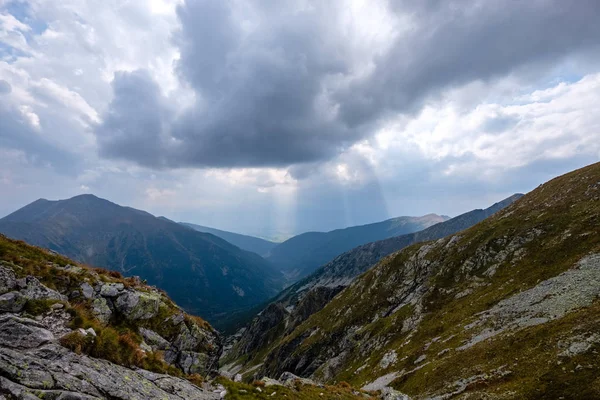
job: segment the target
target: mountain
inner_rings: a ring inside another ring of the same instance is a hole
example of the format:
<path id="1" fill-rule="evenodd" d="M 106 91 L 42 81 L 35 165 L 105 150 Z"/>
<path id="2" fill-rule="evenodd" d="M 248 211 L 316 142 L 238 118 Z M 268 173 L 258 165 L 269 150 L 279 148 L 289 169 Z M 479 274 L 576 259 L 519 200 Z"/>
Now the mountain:
<path id="1" fill-rule="evenodd" d="M 241 249 L 213 235 L 196 231 L 163 218 L 157 218 L 146 212 L 118 205 L 91 195 L 82 195 L 66 200 L 54 201 L 38 200 L 0 220 L 0 231 L 10 237 L 53 250 L 84 263 L 104 267 L 127 274 L 135 274 L 166 291 L 175 301 L 189 312 L 203 316 L 220 329 L 226 325 L 228 317 L 266 301 L 281 289 L 282 276 L 258 255 Z"/>
<path id="2" fill-rule="evenodd" d="M 277 375 L 281 370 L 330 383 L 344 381 L 368 389 L 391 387 L 415 399 L 435 398 L 492 399 L 600 399 L 600 234 L 600 162 L 549 181 L 489 218 L 464 231 L 433 241 L 412 245 L 382 260 L 341 292 L 323 308 L 265 350 L 264 362 L 252 374 Z"/>
<path id="3" fill-rule="evenodd" d="M 0 399 L 168 400 L 268 399 L 276 392 L 281 398 L 302 400 L 375 399 L 368 394 L 350 387 L 324 387 L 286 373 L 278 380 L 266 380 L 250 385 L 218 377 L 216 367 L 222 348 L 220 336 L 205 320 L 185 313 L 159 289 L 146 285 L 136 278 L 122 276 L 117 272 L 84 266 L 50 251 L 0 236 Z M 268 384 L 269 393 L 262 392 Z"/>
<path id="4" fill-rule="evenodd" d="M 308 232 L 293 237 L 276 246 L 267 254 L 266 258 L 275 265 L 281 268 L 294 280 L 306 276 L 325 263 L 337 256 L 359 245 L 407 233 L 418 231 L 448 219 L 448 217 L 431 214 L 420 217 L 398 217 L 381 222 L 335 230 L 328 232 Z"/>
<path id="5" fill-rule="evenodd" d="M 384 257 L 415 243 L 435 240 L 468 228 L 500 211 L 522 197 L 522 194 L 515 194 L 485 209 L 479 209 L 468 212 L 415 233 L 407 234 L 359 246 L 335 258 L 318 269 L 312 274 L 282 291 L 276 298 L 249 323 L 226 358 L 227 362 L 236 365 L 239 359 L 250 360 L 249 365 L 262 361 L 259 356 L 264 354 L 265 347 L 275 341 L 279 340 L 312 315 L 324 308 L 335 295 Z"/>
<path id="6" fill-rule="evenodd" d="M 181 222 L 181 224 L 201 232 L 209 233 L 221 238 L 242 249 L 256 253 L 262 256 L 266 254 L 277 245 L 277 243 L 255 237 L 221 230 L 190 223 Z"/>

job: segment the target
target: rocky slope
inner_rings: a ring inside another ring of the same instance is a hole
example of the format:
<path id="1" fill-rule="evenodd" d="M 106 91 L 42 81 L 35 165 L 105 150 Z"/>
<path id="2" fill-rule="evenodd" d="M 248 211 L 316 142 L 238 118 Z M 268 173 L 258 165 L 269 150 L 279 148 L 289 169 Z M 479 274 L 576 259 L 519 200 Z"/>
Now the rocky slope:
<path id="1" fill-rule="evenodd" d="M 320 268 L 309 276 L 286 289 L 269 305 L 256 316 L 233 340 L 236 344 L 230 349 L 226 346 L 228 353 L 223 361 L 237 372 L 242 372 L 264 361 L 261 357 L 265 355 L 267 347 L 272 346 L 295 329 L 298 325 L 323 308 L 339 292 L 384 257 L 392 253 L 415 243 L 438 239 L 468 228 L 510 205 L 524 195 L 516 194 L 485 209 L 473 210 L 446 221 L 434 225 L 421 231 L 363 245 L 342 254 Z"/>
<path id="2" fill-rule="evenodd" d="M 448 217 L 431 214 L 419 217 L 399 217 L 376 223 L 334 230 L 329 232 L 308 232 L 293 237 L 278 245 L 270 251 L 265 258 L 284 271 L 290 280 L 294 281 L 310 274 L 317 268 L 341 254 L 357 246 L 367 243 L 421 230 L 435 224 L 445 221 Z"/>
<path id="3" fill-rule="evenodd" d="M 78 261 L 115 270 L 127 275 L 137 275 L 164 290 L 182 307 L 193 314 L 201 315 L 220 329 L 227 325 L 228 317 L 264 302 L 276 294 L 282 288 L 283 276 L 257 254 L 245 251 L 213 235 L 196 231 L 164 218 L 157 218 L 143 211 L 121 206 L 91 195 L 83 195 L 66 200 L 55 201 L 39 200 L 0 220 L 0 232 L 10 237 L 23 240 L 29 243 L 54 250 Z"/>
<path id="4" fill-rule="evenodd" d="M 267 352 L 264 363 L 252 373 L 276 376 L 284 371 L 327 382 L 346 381 L 366 389 L 391 387 L 414 398 L 515 399 L 583 399 L 600 398 L 600 300 L 600 164 L 595 164 L 549 181 L 493 216 L 467 230 L 436 241 L 413 245 L 386 258 L 340 293 L 320 311 L 312 315 Z"/>
<path id="5" fill-rule="evenodd" d="M 41 398 L 58 399 L 211 399 L 219 396 L 190 382 L 198 383 L 206 376 L 214 372 L 221 350 L 220 338 L 215 330 L 203 320 L 186 314 L 158 289 L 143 284 L 136 278 L 123 279 L 113 272 L 76 265 L 64 258 L 37 248 L 0 236 L 0 396 L 19 399 Z"/>

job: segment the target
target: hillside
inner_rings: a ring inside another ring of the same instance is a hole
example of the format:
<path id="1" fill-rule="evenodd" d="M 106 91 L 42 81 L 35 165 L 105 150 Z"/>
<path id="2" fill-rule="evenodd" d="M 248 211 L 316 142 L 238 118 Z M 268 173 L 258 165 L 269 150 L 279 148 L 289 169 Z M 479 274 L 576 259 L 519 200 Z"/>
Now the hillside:
<path id="1" fill-rule="evenodd" d="M 413 245 L 384 259 L 339 294 L 322 310 L 312 315 L 267 352 L 264 363 L 253 373 L 273 375 L 286 371 L 328 382 L 346 381 L 368 389 L 390 386 L 414 398 L 592 399 L 600 397 L 600 339 L 597 334 L 600 326 L 600 167 L 598 163 L 549 181 L 493 216 L 458 234 L 434 241 Z"/>
<path id="2" fill-rule="evenodd" d="M 477 209 L 432 226 L 421 231 L 363 245 L 344 253 L 318 269 L 312 274 L 281 292 L 276 298 L 274 302 L 270 304 L 251 321 L 238 339 L 231 351 L 227 348 L 226 362 L 237 371 L 243 371 L 263 361 L 264 353 L 267 347 L 272 346 L 310 316 L 320 310 L 338 293 L 358 276 L 365 272 L 385 256 L 415 243 L 438 239 L 470 227 L 508 206 L 524 195 L 516 194 L 485 209 Z"/>
<path id="3" fill-rule="evenodd" d="M 51 201 L 40 199 L 0 220 L 0 232 L 10 237 L 23 240 L 32 244 L 50 249 L 84 263 L 108 268 L 129 275 L 137 275 L 164 290 L 181 306 L 189 312 L 202 316 L 219 328 L 227 326 L 227 317 L 265 301 L 277 293 L 282 283 L 282 276 L 258 255 L 243 250 L 213 235 L 195 231 L 163 218 L 157 218 L 146 212 L 118 205 L 91 195 L 82 195 L 67 200 Z"/>
<path id="4" fill-rule="evenodd" d="M 263 380 L 251 385 L 231 381 L 223 377 L 215 378 L 217 362 L 222 349 L 219 334 L 201 318 L 186 314 L 160 290 L 142 283 L 136 278 L 124 278 L 115 272 L 82 265 L 46 250 L 0 236 L 0 399 L 113 400 L 155 400 L 271 399 L 276 394 L 287 399 L 306 400 L 317 398 L 327 400 L 342 399 L 351 400 L 375 398 L 366 393 L 347 386 L 322 386 L 287 373 L 278 380 Z"/>
<path id="5" fill-rule="evenodd" d="M 277 243 L 256 237 L 252 236 L 235 233 L 212 228 L 190 223 L 181 222 L 182 225 L 187 226 L 200 232 L 209 233 L 221 238 L 242 249 L 256 253 L 262 256 L 266 254 L 277 245 Z"/>
<path id="6" fill-rule="evenodd" d="M 308 232 L 293 237 L 274 247 L 265 258 L 282 269 L 293 281 L 308 275 L 320 266 L 331 260 L 335 257 L 351 249 L 363 244 L 421 230 L 448 219 L 448 217 L 431 214 L 420 217 L 399 217 L 376 223 L 334 230 L 329 232 Z"/>

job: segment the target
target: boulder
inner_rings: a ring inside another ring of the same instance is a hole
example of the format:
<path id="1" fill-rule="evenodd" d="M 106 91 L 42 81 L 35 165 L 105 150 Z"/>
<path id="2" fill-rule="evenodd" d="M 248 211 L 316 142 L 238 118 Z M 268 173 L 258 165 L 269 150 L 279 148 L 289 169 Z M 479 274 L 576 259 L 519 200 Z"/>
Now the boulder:
<path id="1" fill-rule="evenodd" d="M 0 313 L 6 312 L 17 313 L 21 311 L 25 305 L 27 299 L 17 291 L 13 291 L 4 294 L 0 296 Z"/>
<path id="2" fill-rule="evenodd" d="M 85 282 L 80 285 L 80 286 L 83 296 L 87 299 L 92 299 L 94 296 L 94 290 L 91 285 L 90 285 L 86 282 Z"/>
<path id="3" fill-rule="evenodd" d="M 117 297 L 124 289 L 124 285 L 121 283 L 106 283 L 101 286 L 101 287 L 99 292 L 100 296 L 107 297 Z"/>
<path id="4" fill-rule="evenodd" d="M 67 297 L 54 290 L 49 288 L 45 286 L 36 278 L 32 276 L 27 276 L 24 281 L 25 287 L 20 290 L 21 294 L 28 300 L 53 300 L 68 301 Z M 20 280 L 20 282 L 21 287 L 24 283 Z"/>
<path id="5" fill-rule="evenodd" d="M 93 300 L 92 303 L 92 312 L 95 317 L 100 321 L 105 324 L 109 322 L 112 315 L 112 312 L 105 298 L 100 297 Z"/>
<path id="6" fill-rule="evenodd" d="M 54 335 L 41 324 L 31 319 L 18 317 L 12 314 L 0 315 L 0 347 L 16 348 L 20 348 L 24 349 L 37 347 L 54 340 Z"/>
<path id="7" fill-rule="evenodd" d="M 151 347 L 153 351 L 160 350 L 166 350 L 170 348 L 171 344 L 165 339 L 157 333 L 149 329 L 143 328 L 139 328 L 139 332 L 143 338 L 146 343 Z"/>
<path id="8" fill-rule="evenodd" d="M 159 294 L 134 291 L 128 291 L 118 296 L 114 302 L 116 310 L 129 320 L 140 320 L 149 319 L 155 316 L 158 312 L 161 301 Z"/>
<path id="9" fill-rule="evenodd" d="M 11 398 L 28 399 L 44 398 L 70 400 L 80 399 L 145 400 L 150 399 L 179 400 L 183 399 L 198 400 L 212 400 L 219 399 L 219 395 L 198 387 L 183 379 L 142 370 L 133 370 L 113 364 L 107 361 L 76 354 L 52 342 L 36 349 L 18 350 L 0 347 L 0 392 Z"/>

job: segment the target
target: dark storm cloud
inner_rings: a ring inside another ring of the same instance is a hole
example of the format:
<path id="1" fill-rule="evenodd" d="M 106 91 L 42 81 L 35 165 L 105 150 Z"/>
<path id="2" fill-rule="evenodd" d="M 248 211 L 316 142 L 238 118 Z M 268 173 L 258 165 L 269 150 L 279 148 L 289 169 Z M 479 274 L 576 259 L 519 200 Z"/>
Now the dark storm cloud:
<path id="1" fill-rule="evenodd" d="M 96 133 L 101 149 L 101 155 L 116 158 L 132 159 L 143 165 L 150 166 L 161 166 L 166 163 L 165 158 L 169 153 L 170 143 L 166 133 L 167 127 L 171 120 L 171 115 L 168 104 L 161 94 L 158 86 L 145 71 L 136 71 L 132 72 L 121 72 L 116 74 L 112 84 L 114 97 L 109 106 L 109 111 L 104 115 L 102 125 L 97 129 Z"/>
<path id="2" fill-rule="evenodd" d="M 399 37 L 387 53 L 373 59 L 374 70 L 362 78 L 356 78 L 357 57 L 339 19 L 340 10 L 330 2 L 314 2 L 310 7 L 278 2 L 235 3 L 199 0 L 187 2 L 177 10 L 182 27 L 174 39 L 182 54 L 176 68 L 180 78 L 193 89 L 197 98 L 196 106 L 174 118 L 156 84 L 148 76 L 118 75 L 114 82 L 115 97 L 97 132 L 104 156 L 133 160 L 144 165 L 157 167 L 206 166 L 228 167 L 241 166 L 282 166 L 329 159 L 358 140 L 372 134 L 374 126 L 391 115 L 418 111 L 426 99 L 448 88 L 479 80 L 489 80 L 528 68 L 556 65 L 570 54 L 597 49 L 600 35 L 600 3 L 593 1 L 570 2 L 545 0 L 522 2 L 462 1 L 390 2 L 390 12 L 411 16 L 411 29 Z"/>

